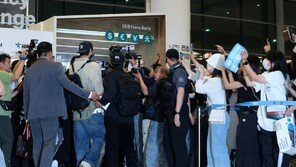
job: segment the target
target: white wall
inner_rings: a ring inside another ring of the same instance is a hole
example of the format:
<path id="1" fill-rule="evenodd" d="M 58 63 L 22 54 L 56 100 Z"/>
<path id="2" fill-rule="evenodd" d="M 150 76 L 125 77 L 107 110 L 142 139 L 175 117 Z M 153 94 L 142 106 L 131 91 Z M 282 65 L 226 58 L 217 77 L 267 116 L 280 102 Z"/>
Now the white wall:
<path id="1" fill-rule="evenodd" d="M 169 45 L 185 45 L 190 46 L 190 33 L 191 23 L 190 0 L 151 0 L 151 12 L 154 13 L 162 13 L 166 14 L 166 48 L 167 50 Z"/>
<path id="2" fill-rule="evenodd" d="M 46 41 L 52 43 L 53 41 L 53 34 L 52 32 L 42 31 L 25 30 L 21 30 L 5 28 L 0 28 L 0 32 L 1 36 L 0 41 L 0 52 L 9 53 L 13 60 L 18 58 L 18 56 L 17 52 L 22 49 L 17 47 L 19 46 L 15 44 L 24 44 L 29 45 L 31 39 L 37 39 L 40 41 L 38 42 Z"/>

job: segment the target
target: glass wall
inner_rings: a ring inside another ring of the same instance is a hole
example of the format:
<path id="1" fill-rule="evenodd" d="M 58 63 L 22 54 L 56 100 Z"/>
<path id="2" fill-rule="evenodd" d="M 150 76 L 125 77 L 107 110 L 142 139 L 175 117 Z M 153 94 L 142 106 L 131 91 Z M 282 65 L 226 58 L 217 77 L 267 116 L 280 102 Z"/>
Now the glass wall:
<path id="1" fill-rule="evenodd" d="M 265 55 L 262 48 L 266 43 L 267 39 L 271 42 L 272 48 L 276 48 L 276 26 L 275 3 L 276 0 L 243 0 L 191 0 L 191 40 L 194 45 L 195 50 L 202 53 L 210 51 L 215 51 L 215 44 L 222 44 L 228 52 L 236 43 L 240 43 L 246 47 L 250 53 L 257 55 Z M 145 0 L 66 0 L 31 0 L 38 2 L 38 6 L 39 6 L 36 18 L 40 21 L 44 20 L 55 15 L 98 14 L 123 13 L 140 13 L 145 12 Z M 284 18 L 285 24 L 294 26 L 294 29 L 296 33 L 296 0 L 284 0 Z M 291 49 L 294 45 L 290 42 L 285 42 L 287 57 L 290 57 L 292 53 Z"/>
<path id="2" fill-rule="evenodd" d="M 39 21 L 42 21 L 47 19 L 50 17 L 57 15 L 74 15 L 95 14 L 102 14 L 125 13 L 141 13 L 145 12 L 145 0 L 66 0 L 68 1 L 62 0 L 39 0 L 38 2 L 39 10 L 38 15 Z"/>
<path id="3" fill-rule="evenodd" d="M 267 39 L 271 42 L 272 48 L 276 48 L 276 17 L 275 0 L 247 0 L 249 1 L 241 0 L 191 0 L 191 11 L 192 15 L 191 20 L 191 39 L 194 44 L 195 50 L 202 53 L 210 51 L 215 51 L 215 44 L 221 44 L 228 51 L 238 42 L 245 46 L 251 54 L 258 55 L 264 55 L 263 47 L 266 43 Z M 290 0 L 284 0 L 284 10 L 285 24 L 294 26 L 295 33 L 296 31 L 296 1 Z M 288 58 L 292 55 L 291 47 L 295 45 L 290 42 L 286 42 L 286 49 L 285 51 Z"/>

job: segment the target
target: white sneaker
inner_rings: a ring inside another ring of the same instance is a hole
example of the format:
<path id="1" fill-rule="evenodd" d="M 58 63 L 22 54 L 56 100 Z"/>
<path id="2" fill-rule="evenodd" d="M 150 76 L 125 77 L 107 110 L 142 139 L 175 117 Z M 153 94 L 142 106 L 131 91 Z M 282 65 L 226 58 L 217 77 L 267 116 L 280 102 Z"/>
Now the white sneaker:
<path id="1" fill-rule="evenodd" d="M 52 162 L 52 166 L 50 167 L 58 167 L 58 162 L 59 161 L 55 160 Z"/>
<path id="2" fill-rule="evenodd" d="M 88 162 L 84 161 L 83 160 L 80 164 L 80 167 L 91 167 L 91 166 Z"/>

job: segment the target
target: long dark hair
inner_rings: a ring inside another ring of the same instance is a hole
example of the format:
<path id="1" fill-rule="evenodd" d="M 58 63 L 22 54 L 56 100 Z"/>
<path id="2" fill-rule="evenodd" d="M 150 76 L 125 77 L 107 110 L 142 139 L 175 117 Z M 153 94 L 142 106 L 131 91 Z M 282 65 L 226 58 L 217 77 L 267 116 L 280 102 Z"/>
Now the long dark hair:
<path id="1" fill-rule="evenodd" d="M 215 68 L 214 69 L 212 75 L 212 77 L 217 77 L 222 78 L 222 72 L 219 70 Z"/>
<path id="2" fill-rule="evenodd" d="M 267 53 L 267 57 L 266 57 L 271 63 L 272 64 L 273 62 L 274 66 L 270 69 L 270 72 L 275 71 L 281 71 L 283 74 L 286 80 L 287 68 L 286 60 L 284 54 L 280 51 L 278 51 L 272 50 Z"/>

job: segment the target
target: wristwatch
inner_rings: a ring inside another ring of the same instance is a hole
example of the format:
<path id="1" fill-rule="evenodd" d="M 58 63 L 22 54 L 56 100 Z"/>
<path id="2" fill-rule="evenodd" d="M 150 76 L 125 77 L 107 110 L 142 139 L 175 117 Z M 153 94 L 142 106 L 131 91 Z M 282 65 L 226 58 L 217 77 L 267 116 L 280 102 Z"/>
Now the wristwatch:
<path id="1" fill-rule="evenodd" d="M 174 113 L 175 115 L 180 113 L 181 112 L 174 111 Z"/>
<path id="2" fill-rule="evenodd" d="M 243 62 L 243 65 L 248 65 L 249 63 L 250 62 L 247 61 Z"/>

